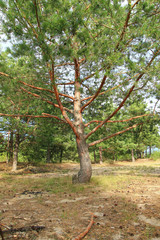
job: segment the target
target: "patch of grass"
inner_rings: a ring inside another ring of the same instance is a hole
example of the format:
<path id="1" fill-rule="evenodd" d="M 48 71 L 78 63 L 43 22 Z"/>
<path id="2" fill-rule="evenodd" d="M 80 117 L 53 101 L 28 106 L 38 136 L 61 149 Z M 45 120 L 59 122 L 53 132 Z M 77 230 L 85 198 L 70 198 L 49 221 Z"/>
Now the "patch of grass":
<path id="1" fill-rule="evenodd" d="M 72 184 L 72 178 L 69 176 L 60 177 L 56 178 L 48 178 L 44 177 L 36 178 L 22 178 L 18 176 L 9 175 L 5 174 L 1 179 L 1 189 L 6 189 L 14 193 L 17 192 L 22 192 L 26 190 L 46 191 L 52 193 L 56 194 L 65 192 L 70 193 L 75 193 L 82 192 L 86 189 L 91 187 L 91 185 L 89 184 Z"/>
<path id="2" fill-rule="evenodd" d="M 86 185 L 80 184 L 82 185 L 74 185 L 73 186 L 71 177 L 66 176 L 68 177 L 50 178 L 46 178 L 30 179 L 21 179 L 21 181 L 18 180 L 19 184 L 23 185 L 25 189 L 26 188 L 29 188 L 33 190 L 45 191 L 57 194 L 58 193 L 65 192 L 72 193 L 77 192 L 81 192 L 88 186 Z"/>
<path id="3" fill-rule="evenodd" d="M 4 183 L 8 183 L 8 184 L 13 182 L 15 178 L 13 178 L 15 177 L 6 173 L 3 173 L 2 176 L 1 181 Z"/>
<path id="4" fill-rule="evenodd" d="M 133 177 L 125 175 L 119 176 L 121 175 L 115 176 L 117 175 L 110 175 L 108 176 L 94 176 L 91 181 L 91 183 L 95 185 L 103 188 L 109 190 L 123 189 L 127 187 L 128 185 L 132 181 Z"/>
<path id="5" fill-rule="evenodd" d="M 152 226 L 147 226 L 146 230 L 145 231 L 145 235 L 147 240 L 149 240 L 154 237 L 154 233 L 156 232 L 156 228 Z"/>

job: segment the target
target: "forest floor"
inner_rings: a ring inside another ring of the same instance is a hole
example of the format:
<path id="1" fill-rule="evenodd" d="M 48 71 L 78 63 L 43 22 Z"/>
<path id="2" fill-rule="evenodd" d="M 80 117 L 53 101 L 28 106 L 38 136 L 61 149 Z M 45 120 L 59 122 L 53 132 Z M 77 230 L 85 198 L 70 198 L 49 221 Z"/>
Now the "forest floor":
<path id="1" fill-rule="evenodd" d="M 96 216 L 90 230 L 84 238 L 86 240 L 160 240 L 160 161 L 153 161 L 145 159 L 143 160 L 138 160 L 134 163 L 124 162 L 118 162 L 112 165 L 106 164 L 99 165 L 93 163 L 93 176 L 90 184 L 78 184 L 72 185 L 71 180 L 71 176 L 78 171 L 80 165 L 71 163 L 57 164 L 50 164 L 39 166 L 25 166 L 22 163 L 16 173 L 11 172 L 11 166 L 8 166 L 4 163 L 0 163 L 0 228 L 2 229 L 5 240 L 11 239 L 50 240 L 77 240 L 77 236 L 84 231 L 91 222 L 92 213 Z"/>

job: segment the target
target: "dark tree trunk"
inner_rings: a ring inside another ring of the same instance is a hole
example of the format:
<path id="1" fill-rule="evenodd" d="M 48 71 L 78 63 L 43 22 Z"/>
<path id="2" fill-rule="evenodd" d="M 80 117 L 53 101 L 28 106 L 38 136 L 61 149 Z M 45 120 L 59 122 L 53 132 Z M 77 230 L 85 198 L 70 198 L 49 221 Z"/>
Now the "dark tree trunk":
<path id="1" fill-rule="evenodd" d="M 150 157 L 152 153 L 152 148 L 153 147 L 149 146 L 149 153 Z"/>
<path id="2" fill-rule="evenodd" d="M 132 162 L 135 162 L 134 151 L 134 149 L 131 150 Z"/>
<path id="3" fill-rule="evenodd" d="M 19 147 L 20 141 L 19 137 L 19 133 L 16 133 L 15 136 L 15 144 L 14 151 L 13 156 L 14 154 L 13 159 L 12 171 L 16 171 L 17 169 L 18 157 Z"/>
<path id="4" fill-rule="evenodd" d="M 104 163 L 103 162 L 102 153 L 102 147 L 99 147 L 100 160 L 100 164 Z"/>
<path id="5" fill-rule="evenodd" d="M 63 150 L 63 148 L 60 148 L 60 163 L 62 163 Z"/>

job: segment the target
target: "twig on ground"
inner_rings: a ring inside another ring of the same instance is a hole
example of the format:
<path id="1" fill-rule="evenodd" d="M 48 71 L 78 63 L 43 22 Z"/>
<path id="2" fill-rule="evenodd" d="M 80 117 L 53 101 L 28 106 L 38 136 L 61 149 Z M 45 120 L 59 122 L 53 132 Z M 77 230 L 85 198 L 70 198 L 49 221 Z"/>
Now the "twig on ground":
<path id="1" fill-rule="evenodd" d="M 80 240 L 86 236 L 86 235 L 89 231 L 94 223 L 94 217 L 96 217 L 92 212 L 91 215 L 91 219 L 89 224 L 83 233 L 80 234 L 75 238 L 72 240 Z"/>
<path id="2" fill-rule="evenodd" d="M 5 228 L 10 230 L 11 228 L 6 225 L 5 225 L 1 223 L 0 224 L 1 226 L 5 227 Z"/>

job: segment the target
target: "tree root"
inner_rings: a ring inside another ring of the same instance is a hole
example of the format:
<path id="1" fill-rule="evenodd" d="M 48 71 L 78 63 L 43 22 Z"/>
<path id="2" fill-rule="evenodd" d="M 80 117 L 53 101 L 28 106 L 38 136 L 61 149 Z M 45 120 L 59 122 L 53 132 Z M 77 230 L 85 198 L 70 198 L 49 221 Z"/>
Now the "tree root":
<path id="1" fill-rule="evenodd" d="M 96 217 L 92 212 L 91 215 L 91 219 L 89 224 L 84 232 L 80 234 L 75 238 L 72 240 L 80 240 L 86 236 L 86 235 L 89 231 L 94 223 L 94 217 Z"/>

